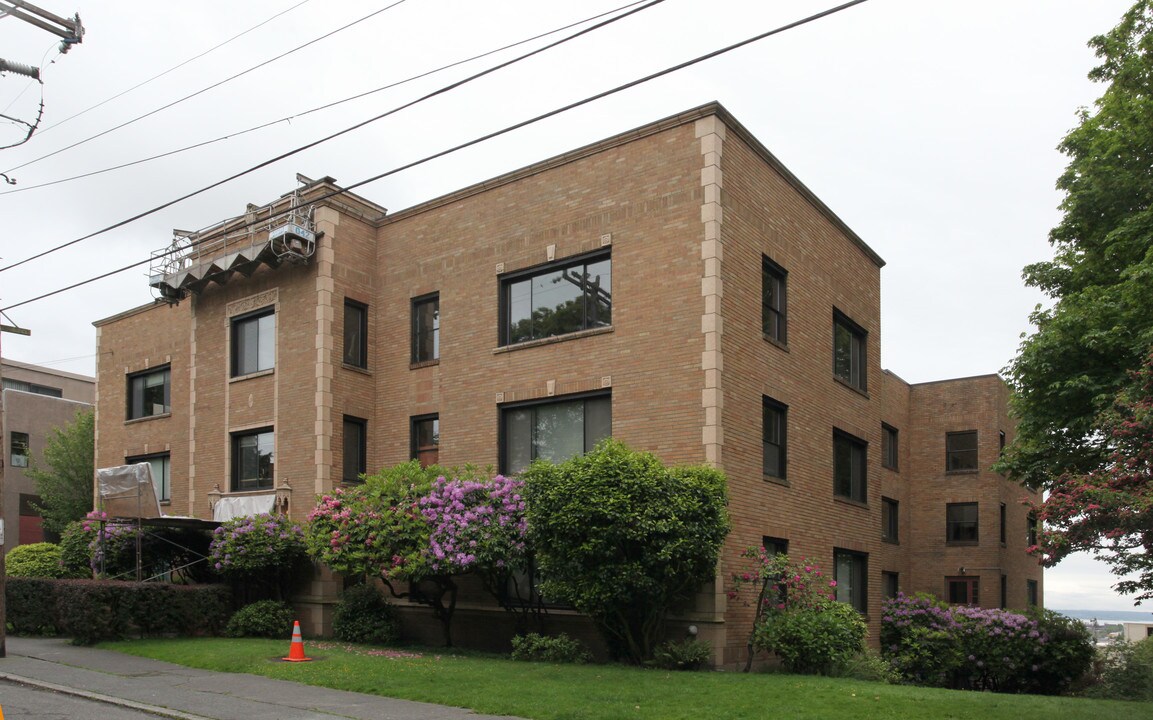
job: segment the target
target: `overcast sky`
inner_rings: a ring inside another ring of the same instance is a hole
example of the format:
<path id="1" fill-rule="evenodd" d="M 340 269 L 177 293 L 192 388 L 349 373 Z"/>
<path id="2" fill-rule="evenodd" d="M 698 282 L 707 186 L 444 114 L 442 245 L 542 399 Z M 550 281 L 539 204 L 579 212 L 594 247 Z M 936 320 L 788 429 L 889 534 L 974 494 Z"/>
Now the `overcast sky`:
<path id="1" fill-rule="evenodd" d="M 1012 358 L 1040 294 L 1022 286 L 1021 267 L 1052 256 L 1046 233 L 1060 219 L 1054 182 L 1066 162 L 1055 146 L 1102 90 L 1084 77 L 1095 61 L 1085 41 L 1117 24 L 1128 0 L 871 0 L 863 4 L 477 146 L 359 188 L 356 192 L 394 211 L 709 101 L 718 100 L 889 263 L 882 272 L 882 364 L 911 383 L 996 372 Z M 0 17 L 0 59 L 42 66 L 43 86 L 15 74 L 0 77 L 0 114 L 34 122 L 43 91 L 41 128 L 25 145 L 0 151 L 0 170 L 19 184 L 0 183 L 0 268 L 104 228 L 358 123 L 546 42 L 539 41 L 319 112 L 302 113 L 618 8 L 628 0 L 403 0 L 393 6 L 382 0 L 269 0 L 184 2 L 37 0 L 38 5 L 64 16 L 79 11 L 87 32 L 83 43 L 61 57 L 55 37 L 12 17 Z M 150 257 L 170 242 L 173 228 L 197 230 L 294 189 L 296 172 L 348 185 L 547 111 L 827 9 L 834 0 L 669 0 L 620 22 L 119 228 L 0 274 L 0 307 L 7 307 Z M 61 294 L 8 310 L 6 322 L 32 329 L 32 337 L 4 335 L 4 356 L 84 374 L 95 372 L 93 321 L 151 301 L 146 264 Z M 1131 600 L 1115 595 L 1102 565 L 1081 559 L 1046 573 L 1046 605 L 1061 608 L 1130 609 Z M 33 188 L 231 135 L 228 139 L 114 172 Z M 263 22 L 258 29 L 94 109 L 88 109 Z M 223 84 L 74 148 L 67 147 L 218 83 Z M 19 141 L 26 128 L 0 119 L 0 146 Z M 377 14 L 276 61 L 269 60 L 373 13 Z M 292 116 L 266 129 L 236 133 Z"/>

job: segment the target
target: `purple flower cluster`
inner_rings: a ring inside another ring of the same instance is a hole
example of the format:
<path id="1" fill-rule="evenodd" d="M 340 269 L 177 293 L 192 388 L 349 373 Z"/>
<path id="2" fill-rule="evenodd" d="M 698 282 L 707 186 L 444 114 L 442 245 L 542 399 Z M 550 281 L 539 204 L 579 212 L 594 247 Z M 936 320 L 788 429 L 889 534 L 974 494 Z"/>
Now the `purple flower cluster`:
<path id="1" fill-rule="evenodd" d="M 455 479 L 437 478 L 428 493 L 419 500 L 422 516 L 430 527 L 429 545 L 426 551 L 430 566 L 434 571 L 452 573 L 465 572 L 478 565 L 501 568 L 510 563 L 516 564 L 525 552 L 526 519 L 524 514 L 523 481 L 498 475 L 489 480 Z"/>
<path id="2" fill-rule="evenodd" d="M 237 518 L 226 522 L 215 530 L 210 547 L 210 556 L 214 569 L 223 573 L 244 574 L 288 566 L 305 553 L 303 528 L 284 515 L 261 514 L 256 516 Z"/>

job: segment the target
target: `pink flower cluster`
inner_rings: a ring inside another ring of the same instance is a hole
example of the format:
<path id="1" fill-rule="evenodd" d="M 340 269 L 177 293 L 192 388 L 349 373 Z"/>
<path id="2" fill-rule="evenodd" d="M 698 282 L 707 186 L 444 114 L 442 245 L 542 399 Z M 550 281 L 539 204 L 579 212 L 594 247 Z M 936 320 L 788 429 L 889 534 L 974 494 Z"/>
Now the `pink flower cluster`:
<path id="1" fill-rule="evenodd" d="M 428 551 L 431 569 L 440 572 L 465 572 L 478 564 L 501 567 L 522 557 L 525 550 L 526 521 L 524 516 L 523 481 L 498 475 L 489 480 L 468 480 L 437 478 L 427 495 L 420 499 L 421 514 L 431 528 Z"/>

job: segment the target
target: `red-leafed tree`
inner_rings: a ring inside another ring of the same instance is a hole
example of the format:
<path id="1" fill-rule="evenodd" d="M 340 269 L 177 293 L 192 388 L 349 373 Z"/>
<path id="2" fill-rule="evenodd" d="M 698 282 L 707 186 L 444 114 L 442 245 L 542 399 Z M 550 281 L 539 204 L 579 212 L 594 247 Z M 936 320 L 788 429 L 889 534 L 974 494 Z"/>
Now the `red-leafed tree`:
<path id="1" fill-rule="evenodd" d="M 1106 446 L 1111 448 L 1108 462 L 1098 469 L 1085 474 L 1064 473 L 1051 483 L 1047 499 L 1034 510 L 1045 528 L 1039 534 L 1039 544 L 1032 549 L 1046 566 L 1052 566 L 1071 553 L 1090 550 L 1110 565 L 1114 573 L 1124 577 L 1114 586 L 1119 592 L 1136 595 L 1137 601 L 1153 598 L 1153 356 L 1151 352 L 1140 370 L 1134 373 L 1131 388 L 1119 394 L 1112 409 L 1103 414 L 1100 420 Z"/>

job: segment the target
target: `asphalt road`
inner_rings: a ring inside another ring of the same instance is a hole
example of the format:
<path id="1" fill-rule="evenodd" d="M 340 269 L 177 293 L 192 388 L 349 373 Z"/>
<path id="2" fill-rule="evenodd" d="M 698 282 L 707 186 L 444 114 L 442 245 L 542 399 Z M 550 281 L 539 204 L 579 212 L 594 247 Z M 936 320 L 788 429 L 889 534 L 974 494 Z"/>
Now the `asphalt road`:
<path id="1" fill-rule="evenodd" d="M 74 696 L 7 682 L 0 681 L 0 710 L 4 720 L 23 720 L 29 718 L 40 720 L 77 720 L 83 718 L 98 718 L 102 720 L 155 720 L 156 716 L 148 713 Z"/>

